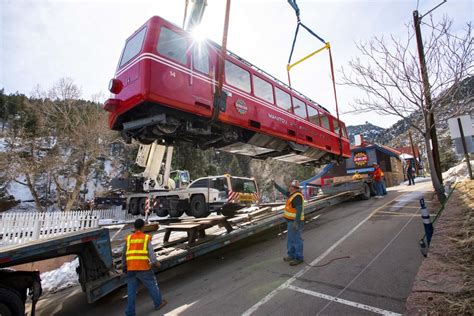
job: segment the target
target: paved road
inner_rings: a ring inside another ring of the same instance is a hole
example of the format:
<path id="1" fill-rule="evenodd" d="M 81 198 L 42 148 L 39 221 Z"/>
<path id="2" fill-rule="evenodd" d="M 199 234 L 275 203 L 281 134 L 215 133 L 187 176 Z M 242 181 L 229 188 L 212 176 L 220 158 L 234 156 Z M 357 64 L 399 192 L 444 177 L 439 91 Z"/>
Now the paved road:
<path id="1" fill-rule="evenodd" d="M 305 264 L 291 267 L 281 259 L 285 256 L 286 234 L 279 229 L 257 236 L 159 274 L 158 278 L 161 290 L 170 303 L 161 311 L 152 313 L 152 303 L 145 290 L 140 290 L 137 303 L 137 315 L 243 315 L 333 315 L 350 314 L 361 315 L 377 313 L 387 314 L 404 312 L 405 301 L 411 289 L 412 283 L 422 259 L 418 246 L 418 241 L 423 232 L 418 207 L 418 198 L 431 196 L 431 183 L 422 183 L 412 187 L 392 187 L 385 199 L 347 202 L 324 210 L 306 224 L 303 235 L 305 242 Z M 81 289 L 77 287 L 48 296 L 38 304 L 38 315 L 121 315 L 126 306 L 126 290 L 121 289 L 95 304 L 87 304 Z"/>

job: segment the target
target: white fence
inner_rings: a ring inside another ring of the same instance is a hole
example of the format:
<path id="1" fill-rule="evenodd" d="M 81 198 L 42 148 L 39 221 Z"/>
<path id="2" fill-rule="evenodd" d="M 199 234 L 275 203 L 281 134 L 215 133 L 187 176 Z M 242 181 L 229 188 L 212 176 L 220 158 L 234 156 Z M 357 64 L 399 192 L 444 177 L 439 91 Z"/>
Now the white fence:
<path id="1" fill-rule="evenodd" d="M 61 212 L 57 211 L 51 212 L 35 212 L 35 211 L 0 213 L 0 246 L 22 243 L 35 240 L 48 238 L 80 230 L 98 227 L 101 225 L 122 224 L 128 222 L 132 222 L 137 218 L 142 218 L 145 216 L 134 216 L 119 207 L 112 209 L 88 210 L 78 210 L 67 212 Z"/>
<path id="2" fill-rule="evenodd" d="M 5 213 L 0 215 L 0 244 L 3 245 L 17 244 L 40 239 L 45 239 L 64 234 L 90 228 L 98 227 L 99 223 L 99 218 L 88 211 L 72 211 L 70 212 L 43 212 Z"/>

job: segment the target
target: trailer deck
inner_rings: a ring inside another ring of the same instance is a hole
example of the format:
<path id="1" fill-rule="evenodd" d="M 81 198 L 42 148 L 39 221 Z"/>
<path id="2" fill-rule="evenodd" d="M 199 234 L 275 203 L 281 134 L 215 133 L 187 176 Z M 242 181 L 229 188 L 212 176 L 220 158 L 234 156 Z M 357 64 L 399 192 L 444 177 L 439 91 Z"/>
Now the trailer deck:
<path id="1" fill-rule="evenodd" d="M 222 216 L 212 216 L 202 219 L 165 220 L 160 223 L 163 227 L 152 233 L 152 244 L 158 259 L 161 263 L 161 268 L 157 272 L 168 269 L 246 238 L 283 224 L 286 220 L 282 217 L 283 205 L 272 205 L 268 206 L 247 208 L 240 211 L 232 218 L 226 218 Z M 83 290 L 86 294 L 88 302 L 92 303 L 118 288 L 126 284 L 126 275 L 121 272 L 122 264 L 121 260 L 124 241 L 123 238 L 111 242 L 108 228 L 89 230 L 61 236 L 48 240 L 35 242 L 4 248 L 0 252 L 0 268 L 72 254 L 78 255 L 80 261 L 79 272 L 79 280 Z M 316 212 L 323 208 L 340 203 L 350 198 L 362 194 L 363 184 L 352 185 L 352 189 L 329 196 L 320 196 L 305 203 L 305 214 L 307 222 L 314 216 Z M 191 239 L 188 235 L 188 231 L 194 229 L 194 234 Z"/>

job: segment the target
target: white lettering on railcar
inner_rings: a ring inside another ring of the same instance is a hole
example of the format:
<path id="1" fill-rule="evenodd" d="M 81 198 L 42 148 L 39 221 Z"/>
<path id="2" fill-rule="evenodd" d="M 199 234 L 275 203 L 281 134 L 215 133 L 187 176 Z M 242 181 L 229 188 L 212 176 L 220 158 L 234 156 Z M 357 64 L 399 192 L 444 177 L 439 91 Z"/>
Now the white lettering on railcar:
<path id="1" fill-rule="evenodd" d="M 284 124 L 287 125 L 288 125 L 288 121 L 285 119 L 281 117 L 275 115 L 271 113 L 268 113 L 268 117 L 271 119 Z"/>

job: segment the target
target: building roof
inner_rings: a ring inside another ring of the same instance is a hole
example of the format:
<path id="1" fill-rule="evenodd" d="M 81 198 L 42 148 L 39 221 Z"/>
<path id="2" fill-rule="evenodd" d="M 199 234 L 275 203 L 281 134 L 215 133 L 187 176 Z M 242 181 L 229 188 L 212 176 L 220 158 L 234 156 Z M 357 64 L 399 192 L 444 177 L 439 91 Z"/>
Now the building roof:
<path id="1" fill-rule="evenodd" d="M 405 146 L 403 147 L 397 147 L 396 150 L 404 154 L 408 154 L 412 156 L 414 156 L 414 154 L 411 146 Z M 419 150 L 418 146 L 414 145 L 415 153 L 418 158 L 420 156 L 419 151 Z"/>
<path id="2" fill-rule="evenodd" d="M 351 151 L 353 152 L 361 150 L 374 149 L 378 150 L 390 156 L 400 159 L 399 155 L 400 157 L 401 152 L 393 148 L 384 145 L 370 144 L 364 144 L 366 145 L 359 146 L 355 146 L 351 147 Z"/>

